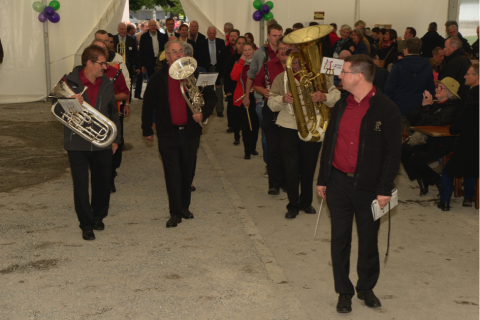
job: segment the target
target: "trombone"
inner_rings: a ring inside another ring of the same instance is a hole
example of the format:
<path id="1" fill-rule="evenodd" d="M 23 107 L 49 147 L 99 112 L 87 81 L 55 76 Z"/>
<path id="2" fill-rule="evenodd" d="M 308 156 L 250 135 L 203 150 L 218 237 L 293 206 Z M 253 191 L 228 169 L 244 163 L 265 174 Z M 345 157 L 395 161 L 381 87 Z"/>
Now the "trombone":
<path id="1" fill-rule="evenodd" d="M 117 45 L 116 49 L 117 53 L 123 57 L 124 63 L 126 63 L 126 47 L 125 43 L 119 42 Z"/>

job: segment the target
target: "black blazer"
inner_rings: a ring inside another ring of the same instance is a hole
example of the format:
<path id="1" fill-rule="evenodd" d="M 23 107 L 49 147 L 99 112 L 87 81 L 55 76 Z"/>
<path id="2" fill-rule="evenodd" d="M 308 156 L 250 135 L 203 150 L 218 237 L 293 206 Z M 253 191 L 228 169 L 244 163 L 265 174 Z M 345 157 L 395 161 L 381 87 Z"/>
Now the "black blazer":
<path id="1" fill-rule="evenodd" d="M 141 67 L 141 62 L 139 56 L 138 57 L 137 45 L 134 38 L 128 35 L 126 35 L 125 39 L 126 59 L 126 63 L 130 76 L 130 78 L 132 78 L 134 74 L 134 70 L 142 68 Z M 114 36 L 114 50 L 117 51 L 117 46 L 119 42 L 119 36 L 118 34 Z"/>
<path id="2" fill-rule="evenodd" d="M 195 41 L 196 45 L 197 44 L 201 42 L 206 39 L 205 35 L 204 35 L 199 32 L 198 31 L 198 35 Z M 190 40 L 190 33 L 188 36 Z"/>
<path id="3" fill-rule="evenodd" d="M 174 32 L 175 37 L 179 38 L 180 36 L 180 34 L 175 31 Z M 167 37 L 167 41 L 168 41 L 169 35 L 168 36 L 168 32 L 169 31 L 165 30 L 165 34 L 163 34 Z"/>
<path id="4" fill-rule="evenodd" d="M 143 33 L 141 37 L 140 44 L 139 55 L 141 60 L 142 66 L 148 69 L 153 69 L 156 61 L 156 57 L 154 56 L 152 39 L 149 31 Z M 159 45 L 159 54 L 164 50 L 164 46 L 168 41 L 168 35 L 160 33 L 157 29 L 157 37 Z"/>
<path id="5" fill-rule="evenodd" d="M 197 43 L 195 56 L 194 56 L 198 63 L 198 65 L 208 71 L 210 68 L 211 64 L 208 38 L 198 43 Z M 221 49 L 225 47 L 225 43 L 223 39 L 215 38 L 216 46 L 216 56 L 217 62 L 219 61 L 219 57 Z"/>

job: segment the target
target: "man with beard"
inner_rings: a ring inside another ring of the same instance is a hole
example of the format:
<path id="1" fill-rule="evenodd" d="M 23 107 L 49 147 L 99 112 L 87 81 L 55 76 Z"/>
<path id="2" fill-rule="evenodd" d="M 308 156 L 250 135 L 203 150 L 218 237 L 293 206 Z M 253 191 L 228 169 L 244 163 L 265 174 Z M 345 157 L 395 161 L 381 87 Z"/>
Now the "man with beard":
<path id="1" fill-rule="evenodd" d="M 216 70 L 219 74 L 217 80 L 216 88 L 223 91 L 224 77 L 224 73 L 227 60 L 230 55 L 236 53 L 236 42 L 240 34 L 239 30 L 233 28 L 230 32 L 230 41 L 228 46 L 223 47 L 220 51 L 218 58 L 218 62 L 216 66 Z M 232 105 L 232 108 L 227 108 L 228 127 L 233 129 L 233 125 L 238 117 L 235 112 L 239 108 L 234 108 Z M 220 116 L 217 112 L 217 116 L 223 117 L 223 112 Z M 230 129 L 226 132 L 231 132 L 234 131 Z"/>

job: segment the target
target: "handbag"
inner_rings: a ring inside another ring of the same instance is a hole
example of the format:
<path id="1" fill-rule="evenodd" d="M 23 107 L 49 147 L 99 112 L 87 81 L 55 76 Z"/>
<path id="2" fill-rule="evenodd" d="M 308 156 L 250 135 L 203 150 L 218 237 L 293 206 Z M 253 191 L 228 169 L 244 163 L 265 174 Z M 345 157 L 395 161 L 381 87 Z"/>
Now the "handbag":
<path id="1" fill-rule="evenodd" d="M 427 135 L 416 131 L 406 140 L 407 144 L 413 147 L 414 146 L 418 146 L 423 145 L 427 143 L 428 137 Z"/>
<path id="2" fill-rule="evenodd" d="M 390 53 L 393 49 L 393 45 L 392 43 L 392 47 L 388 53 L 384 60 L 380 60 L 379 63 L 379 67 L 384 68 L 385 66 L 386 59 L 387 59 Z"/>

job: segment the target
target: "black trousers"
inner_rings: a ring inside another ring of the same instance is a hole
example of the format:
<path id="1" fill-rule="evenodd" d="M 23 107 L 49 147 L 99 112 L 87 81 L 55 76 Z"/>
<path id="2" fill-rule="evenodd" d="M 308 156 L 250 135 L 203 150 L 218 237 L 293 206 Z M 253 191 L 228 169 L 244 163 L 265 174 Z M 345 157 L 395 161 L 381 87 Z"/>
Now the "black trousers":
<path id="1" fill-rule="evenodd" d="M 413 147 L 403 142 L 402 147 L 401 160 L 410 180 L 413 180 L 418 178 L 423 179 L 427 184 L 431 185 L 437 182 L 440 176 L 427 164 L 430 162 L 439 159 L 444 155 L 444 151 L 440 148 L 435 148 L 433 144 Z M 439 139 L 437 138 L 433 138 L 429 137 L 429 139 Z"/>
<path id="2" fill-rule="evenodd" d="M 197 150 L 199 146 L 200 137 L 189 137 L 185 130 L 180 130 L 176 127 L 174 136 L 163 137 L 159 137 L 159 149 L 163 164 L 167 190 L 168 194 L 170 213 L 171 216 L 181 216 L 184 208 L 189 208 L 191 200 L 191 185 L 194 172 Z"/>
<path id="3" fill-rule="evenodd" d="M 141 96 L 142 89 L 144 77 L 143 73 L 140 72 L 137 76 L 136 79 L 136 86 L 134 94 L 135 99 L 136 98 L 140 98 Z"/>
<path id="4" fill-rule="evenodd" d="M 366 290 L 373 289 L 379 279 L 380 268 L 378 248 L 378 232 L 380 224 L 380 219 L 376 221 L 373 220 L 371 209 L 371 203 L 377 196 L 374 192 L 362 190 L 355 190 L 353 187 L 353 178 L 349 177 L 332 166 L 332 172 L 329 180 L 327 184 L 326 193 L 327 204 L 331 215 L 331 252 L 335 287 L 336 293 L 355 295 L 354 287 L 349 278 L 353 218 L 355 214 L 357 228 L 359 245 L 357 267 L 358 281 L 356 287 L 359 290 Z"/>
<path id="5" fill-rule="evenodd" d="M 266 103 L 262 109 L 263 120 L 262 118 L 262 129 L 265 134 L 267 141 L 268 148 L 267 149 L 267 165 L 269 185 L 270 188 L 279 188 L 285 184 L 285 174 L 282 161 L 280 141 L 280 127 L 274 123 L 274 114 L 269 108 Z"/>
<path id="6" fill-rule="evenodd" d="M 299 138 L 297 129 L 279 128 L 280 138 L 281 155 L 286 179 L 286 186 L 289 202 L 287 206 L 288 210 L 298 211 L 303 208 L 312 204 L 313 194 L 313 182 L 316 165 L 319 159 L 319 152 L 322 144 L 318 142 L 304 142 Z M 299 197 L 299 182 L 301 186 L 301 193 Z"/>
<path id="7" fill-rule="evenodd" d="M 240 108 L 239 108 L 233 104 L 233 95 L 229 95 L 228 97 L 227 95 L 227 113 L 228 127 L 232 128 L 234 133 L 234 139 L 239 141 L 240 137 Z"/>
<path id="8" fill-rule="evenodd" d="M 110 195 L 110 182 L 112 159 L 112 149 L 100 151 L 68 151 L 74 188 L 74 203 L 81 230 L 87 230 L 93 228 L 94 221 L 102 221 L 108 214 Z M 88 190 L 89 188 L 89 170 L 90 168 L 91 190 L 92 193 L 90 202 Z"/>
<path id="9" fill-rule="evenodd" d="M 111 177 L 112 181 L 113 181 L 116 175 L 116 170 L 120 167 L 122 160 L 123 156 L 124 136 L 123 138 L 124 126 L 123 127 L 124 119 L 123 111 L 125 103 L 126 102 L 122 102 L 121 106 L 121 110 L 119 114 L 121 141 L 115 153 L 112 157 L 112 172 Z"/>
<path id="10" fill-rule="evenodd" d="M 242 104 L 239 108 L 239 113 L 242 132 L 244 147 L 245 154 L 249 155 L 256 151 L 256 147 L 258 139 L 259 127 L 259 122 L 258 117 L 256 111 L 256 106 L 252 102 L 247 110 Z M 253 93 L 250 96 L 250 101 L 254 102 L 255 100 Z M 250 129 L 250 124 L 248 115 L 250 115 L 250 118 L 252 129 Z"/>

